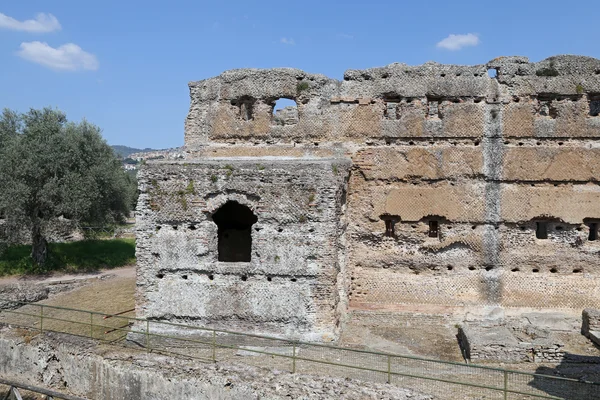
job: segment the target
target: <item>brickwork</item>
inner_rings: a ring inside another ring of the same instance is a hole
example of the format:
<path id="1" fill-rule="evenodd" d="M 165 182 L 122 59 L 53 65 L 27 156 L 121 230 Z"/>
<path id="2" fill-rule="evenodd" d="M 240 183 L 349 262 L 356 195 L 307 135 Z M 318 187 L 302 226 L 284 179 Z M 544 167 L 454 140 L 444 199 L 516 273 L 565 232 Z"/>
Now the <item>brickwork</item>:
<path id="1" fill-rule="evenodd" d="M 150 222 L 159 217 L 171 225 L 187 224 L 199 215 L 211 215 L 204 210 L 207 199 L 246 199 L 251 195 L 263 202 L 281 204 L 276 211 L 256 215 L 260 224 L 275 224 L 298 218 L 297 212 L 283 205 L 300 194 L 320 197 L 328 184 L 334 184 L 329 213 L 318 221 L 332 239 L 320 250 L 328 254 L 316 263 L 321 278 L 306 283 L 305 289 L 285 289 L 285 294 L 301 293 L 288 299 L 292 311 L 302 297 L 307 310 L 319 303 L 333 310 L 312 319 L 301 329 L 329 325 L 328 332 L 335 332 L 338 321 L 348 307 L 384 310 L 396 304 L 488 305 L 563 308 L 600 307 L 599 242 L 596 238 L 600 214 L 598 165 L 600 142 L 600 60 L 578 56 L 556 56 L 534 64 L 522 57 L 502 57 L 477 66 L 391 64 L 386 67 L 347 71 L 340 81 L 294 69 L 232 70 L 215 77 L 189 84 L 191 102 L 185 128 L 186 160 L 179 163 L 149 163 L 142 181 L 140 238 L 153 232 Z M 287 159 L 278 179 L 256 168 L 243 171 L 244 181 L 215 190 L 202 163 L 209 158 L 219 171 L 218 182 L 225 182 L 224 168 L 239 158 L 278 169 L 276 159 Z M 236 315 L 234 320 L 245 328 L 263 320 L 268 331 L 288 333 L 281 326 L 299 327 L 282 317 L 284 306 L 274 293 L 268 303 L 278 310 L 266 319 L 254 314 Z M 152 178 L 167 186 L 179 180 L 179 190 L 192 181 L 197 192 L 183 196 L 189 208 L 185 213 L 177 196 L 171 196 L 172 209 L 151 198 Z M 194 247 L 208 246 L 193 238 L 199 235 L 209 244 L 215 240 L 214 224 L 207 217 L 193 233 L 177 232 Z M 159 294 L 149 280 L 140 285 L 140 313 L 148 316 Z M 203 308 L 207 300 L 195 299 L 184 315 L 173 309 L 159 318 L 194 319 L 193 315 L 215 315 Z M 323 180 L 290 192 L 276 182 L 294 177 L 297 171 Z M 138 246 L 141 276 L 146 273 L 156 244 L 142 240 Z M 196 268 L 221 268 L 215 259 L 198 252 L 188 261 Z M 295 100 L 297 109 L 273 110 L 277 98 Z M 268 238 L 274 248 L 291 249 L 295 243 L 275 236 Z M 227 283 L 229 290 L 239 290 L 230 298 L 249 300 L 251 295 L 237 284 Z M 336 164 L 338 176 L 325 179 L 320 170 Z M 311 248 L 324 241 L 308 232 L 304 246 Z M 308 249 L 290 258 L 308 264 Z M 286 262 L 282 276 L 294 276 L 292 263 Z M 324 281 L 329 288 L 316 297 L 313 290 Z M 335 160 L 327 167 L 306 160 Z M 490 68 L 496 71 L 494 79 L 487 75 Z M 269 286 L 256 283 L 263 290 Z"/>

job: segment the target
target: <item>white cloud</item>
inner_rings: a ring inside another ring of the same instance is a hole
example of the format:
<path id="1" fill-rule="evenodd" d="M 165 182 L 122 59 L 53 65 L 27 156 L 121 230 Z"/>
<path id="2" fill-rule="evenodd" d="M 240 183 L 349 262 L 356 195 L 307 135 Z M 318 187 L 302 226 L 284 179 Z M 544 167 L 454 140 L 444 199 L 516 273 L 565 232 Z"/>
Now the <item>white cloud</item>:
<path id="1" fill-rule="evenodd" d="M 449 36 L 437 43 L 436 47 L 442 48 L 453 51 L 462 49 L 464 47 L 473 46 L 477 46 L 480 42 L 479 38 L 477 34 L 470 33 L 468 34 L 450 34 Z"/>
<path id="2" fill-rule="evenodd" d="M 294 39 L 290 38 L 283 37 L 280 39 L 280 43 L 282 43 L 286 45 L 295 45 L 295 43 Z"/>
<path id="3" fill-rule="evenodd" d="M 21 43 L 21 48 L 17 54 L 22 58 L 56 70 L 65 70 L 69 71 L 86 70 L 96 70 L 100 67 L 98 61 L 95 55 L 86 52 L 77 45 L 72 43 L 67 43 L 55 49 L 46 43 L 35 41 Z"/>
<path id="4" fill-rule="evenodd" d="M 343 33 L 340 33 L 336 35 L 337 38 L 342 39 L 353 39 L 354 37 L 355 36 Z"/>
<path id="5" fill-rule="evenodd" d="M 0 28 L 33 33 L 42 33 L 56 31 L 61 29 L 61 26 L 56 17 L 51 14 L 40 13 L 36 15 L 35 19 L 31 19 L 23 21 L 19 21 L 0 12 Z"/>

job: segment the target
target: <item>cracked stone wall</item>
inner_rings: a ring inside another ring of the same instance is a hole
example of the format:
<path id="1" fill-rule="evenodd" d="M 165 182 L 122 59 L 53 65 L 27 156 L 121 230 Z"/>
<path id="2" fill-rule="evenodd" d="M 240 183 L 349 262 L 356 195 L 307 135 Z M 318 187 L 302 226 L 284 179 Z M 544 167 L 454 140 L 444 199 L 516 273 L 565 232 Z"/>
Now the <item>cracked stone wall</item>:
<path id="1" fill-rule="evenodd" d="M 191 104 L 185 126 L 185 144 L 187 163 L 210 161 L 223 167 L 238 159 L 265 164 L 284 157 L 289 166 L 284 175 L 306 170 L 308 160 L 349 160 L 350 168 L 337 171 L 345 176 L 334 181 L 339 200 L 321 224 L 335 239 L 329 242 L 308 231 L 300 260 L 315 246 L 330 246 L 338 251 L 317 266 L 320 271 L 337 270 L 337 276 L 329 275 L 328 307 L 332 307 L 329 327 L 349 308 L 390 309 L 403 304 L 486 305 L 570 308 L 599 307 L 600 295 L 598 258 L 600 243 L 596 238 L 600 215 L 598 162 L 600 158 L 600 60 L 579 56 L 556 56 L 534 64 L 524 57 L 501 57 L 482 65 L 460 66 L 429 63 L 419 66 L 396 64 L 364 70 L 348 70 L 341 81 L 295 69 L 231 70 L 216 77 L 189 84 Z M 161 284 L 143 275 L 150 269 L 153 245 L 145 239 L 139 243 L 141 309 L 146 316 Z M 148 164 L 141 190 L 148 192 L 152 179 L 180 180 L 182 191 L 190 176 L 184 165 Z M 234 192 L 221 191 L 217 196 L 245 196 L 263 172 L 249 168 Z M 204 246 L 214 240 L 214 228 L 208 219 L 194 233 L 177 232 L 189 239 L 201 233 L 205 237 L 189 246 Z M 210 194 L 209 171 L 202 166 L 193 179 L 201 199 Z M 270 175 L 261 187 L 259 197 L 274 193 L 279 202 L 295 196 L 269 183 Z M 202 314 L 207 300 L 197 301 L 181 291 L 180 302 L 190 302 L 190 309 Z M 161 213 L 142 200 L 140 212 L 144 224 Z M 276 100 L 284 98 L 296 101 L 297 109 L 274 110 Z M 283 318 L 273 331 L 300 326 Z M 221 268 L 212 256 L 198 255 L 192 263 L 211 262 Z M 189 217 L 164 215 L 164 219 L 187 225 Z M 272 244 L 280 249 L 297 245 L 272 237 Z M 282 307 L 284 301 L 295 302 L 292 289 L 273 307 Z M 257 320 L 241 316 L 235 323 L 251 327 Z M 275 220 L 294 217 L 290 210 L 282 208 Z M 309 301 L 319 305 L 324 299 L 306 291 Z M 142 224 L 142 236 L 151 234 L 154 227 Z M 313 185 L 317 198 L 328 184 Z M 291 263 L 282 263 L 289 276 L 293 276 Z M 249 299 L 249 292 L 232 297 Z M 179 316 L 175 309 L 163 315 Z"/>

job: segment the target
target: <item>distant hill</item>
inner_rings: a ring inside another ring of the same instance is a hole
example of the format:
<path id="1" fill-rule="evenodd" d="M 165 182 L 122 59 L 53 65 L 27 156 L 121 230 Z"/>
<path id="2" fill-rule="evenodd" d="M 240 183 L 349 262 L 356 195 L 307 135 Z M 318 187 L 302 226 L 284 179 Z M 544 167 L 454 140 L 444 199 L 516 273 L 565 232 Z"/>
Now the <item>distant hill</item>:
<path id="1" fill-rule="evenodd" d="M 126 158 L 130 155 L 134 153 L 147 152 L 155 151 L 155 149 L 148 148 L 142 149 L 134 148 L 126 146 L 120 145 L 113 145 L 110 147 L 112 147 L 116 154 L 124 158 Z"/>

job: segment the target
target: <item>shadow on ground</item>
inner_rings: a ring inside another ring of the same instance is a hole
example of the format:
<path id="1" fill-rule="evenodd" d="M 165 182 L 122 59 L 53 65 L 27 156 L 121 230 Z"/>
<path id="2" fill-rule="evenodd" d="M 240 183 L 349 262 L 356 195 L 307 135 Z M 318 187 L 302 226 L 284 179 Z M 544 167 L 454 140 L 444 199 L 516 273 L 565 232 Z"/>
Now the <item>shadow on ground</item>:
<path id="1" fill-rule="evenodd" d="M 594 356 L 588 356 L 566 353 L 564 360 L 554 367 L 545 366 L 541 366 L 536 369 L 536 374 L 555 376 L 577 380 L 579 382 L 574 382 L 567 380 L 557 380 L 536 376 L 528 385 L 548 394 L 562 399 L 575 400 L 591 400 L 600 399 L 600 357 Z"/>

